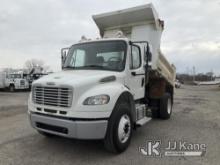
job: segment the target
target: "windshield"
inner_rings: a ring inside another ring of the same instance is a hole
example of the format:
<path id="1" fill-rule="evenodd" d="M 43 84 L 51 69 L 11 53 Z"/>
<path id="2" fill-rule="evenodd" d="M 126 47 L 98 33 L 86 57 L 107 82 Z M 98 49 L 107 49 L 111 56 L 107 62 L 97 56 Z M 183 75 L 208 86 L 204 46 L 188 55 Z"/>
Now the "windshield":
<path id="1" fill-rule="evenodd" d="M 71 47 L 64 65 L 64 69 L 91 69 L 102 70 L 119 71 L 123 71 L 125 66 L 125 59 L 127 47 L 126 43 L 123 41 L 108 41 L 104 42 L 100 42 L 88 43 L 74 45 Z"/>

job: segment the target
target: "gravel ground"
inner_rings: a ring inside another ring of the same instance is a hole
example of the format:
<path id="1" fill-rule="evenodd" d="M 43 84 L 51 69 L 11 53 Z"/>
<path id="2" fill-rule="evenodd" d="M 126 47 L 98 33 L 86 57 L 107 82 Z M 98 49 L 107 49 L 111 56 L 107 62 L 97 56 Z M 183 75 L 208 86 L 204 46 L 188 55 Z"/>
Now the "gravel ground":
<path id="1" fill-rule="evenodd" d="M 27 114 L 27 103 L 28 93 L 12 93 L 0 92 L 0 165 L 29 165 L 33 164 L 39 165 L 48 164 L 59 165 L 78 164 L 82 165 L 87 164 L 104 164 L 108 165 L 117 164 L 136 164 L 140 165 L 145 164 L 162 164 L 173 165 L 191 164 L 195 165 L 200 164 L 209 164 L 218 165 L 220 161 L 219 152 L 220 154 L 220 89 L 216 86 L 200 87 L 184 86 L 176 90 L 173 114 L 170 120 L 151 120 L 148 124 L 134 132 L 131 144 L 127 151 L 121 154 L 116 155 L 106 152 L 101 141 L 84 141 L 60 138 L 59 137 L 47 138 L 39 134 L 30 127 Z M 161 140 L 162 144 L 161 149 L 163 151 L 167 141 L 181 140 L 193 143 L 202 143 L 206 144 L 206 153 L 201 157 L 167 157 L 163 156 L 159 158 L 151 157 L 146 157 L 139 152 L 139 147 L 144 147 L 146 144 L 146 140 Z"/>

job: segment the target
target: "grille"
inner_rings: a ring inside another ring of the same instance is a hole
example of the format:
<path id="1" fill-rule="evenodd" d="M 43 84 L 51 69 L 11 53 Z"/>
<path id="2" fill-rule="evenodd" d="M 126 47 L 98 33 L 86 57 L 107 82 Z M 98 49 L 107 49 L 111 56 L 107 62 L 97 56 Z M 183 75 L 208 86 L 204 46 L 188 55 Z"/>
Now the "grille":
<path id="1" fill-rule="evenodd" d="M 72 89 L 68 88 L 63 88 L 49 87 L 45 87 L 35 86 L 33 89 L 33 99 L 34 103 L 42 105 L 54 106 L 59 107 L 70 107 L 72 102 Z"/>
<path id="2" fill-rule="evenodd" d="M 23 86 L 25 85 L 25 81 L 24 80 L 20 80 L 20 85 Z"/>

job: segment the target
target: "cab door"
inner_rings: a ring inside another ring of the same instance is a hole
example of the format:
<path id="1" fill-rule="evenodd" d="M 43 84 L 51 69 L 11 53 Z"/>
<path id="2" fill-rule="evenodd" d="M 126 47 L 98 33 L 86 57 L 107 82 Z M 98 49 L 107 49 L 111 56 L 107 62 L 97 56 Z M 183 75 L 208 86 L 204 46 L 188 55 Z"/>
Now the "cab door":
<path id="1" fill-rule="evenodd" d="M 129 63 L 128 80 L 128 85 L 133 95 L 135 100 L 138 99 L 143 98 L 145 94 L 145 72 L 144 63 L 144 59 L 142 55 L 141 47 L 133 44 L 132 46 L 131 44 L 131 51 L 129 59 Z"/>

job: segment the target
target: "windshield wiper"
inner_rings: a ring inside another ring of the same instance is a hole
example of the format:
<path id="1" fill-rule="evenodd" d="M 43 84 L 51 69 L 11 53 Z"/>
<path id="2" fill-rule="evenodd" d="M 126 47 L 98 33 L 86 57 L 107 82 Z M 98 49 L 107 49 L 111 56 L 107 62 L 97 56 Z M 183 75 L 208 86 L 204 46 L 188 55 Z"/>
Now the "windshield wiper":
<path id="1" fill-rule="evenodd" d="M 99 65 L 87 65 L 83 66 L 83 68 L 105 68 L 103 66 Z"/>
<path id="2" fill-rule="evenodd" d="M 77 67 L 71 66 L 64 66 L 64 69 L 75 69 Z"/>
<path id="3" fill-rule="evenodd" d="M 77 67 L 71 66 L 65 66 L 64 69 L 78 69 L 89 68 L 93 68 L 104 69 L 104 67 L 100 65 L 86 65 L 84 66 Z"/>

